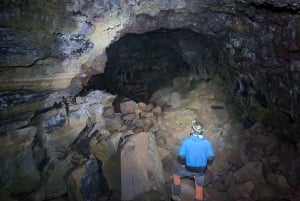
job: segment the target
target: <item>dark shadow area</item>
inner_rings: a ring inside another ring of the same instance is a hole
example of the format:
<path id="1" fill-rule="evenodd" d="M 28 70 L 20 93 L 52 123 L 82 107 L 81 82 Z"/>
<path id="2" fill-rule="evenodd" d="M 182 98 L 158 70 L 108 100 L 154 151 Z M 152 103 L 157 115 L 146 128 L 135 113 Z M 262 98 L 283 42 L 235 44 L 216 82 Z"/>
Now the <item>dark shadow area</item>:
<path id="1" fill-rule="evenodd" d="M 218 57 L 215 52 L 209 44 L 212 40 L 205 36 L 192 31 L 188 29 L 183 29 L 171 30 L 162 29 L 142 34 L 127 34 L 119 40 L 106 49 L 108 59 L 104 73 L 95 75 L 91 78 L 85 90 L 88 91 L 97 89 L 106 90 L 111 93 L 127 97 L 136 101 L 148 102 L 152 94 L 157 90 L 167 85 L 172 85 L 173 79 L 179 76 L 184 76 L 188 77 L 192 80 L 216 71 L 216 64 L 218 61 Z"/>

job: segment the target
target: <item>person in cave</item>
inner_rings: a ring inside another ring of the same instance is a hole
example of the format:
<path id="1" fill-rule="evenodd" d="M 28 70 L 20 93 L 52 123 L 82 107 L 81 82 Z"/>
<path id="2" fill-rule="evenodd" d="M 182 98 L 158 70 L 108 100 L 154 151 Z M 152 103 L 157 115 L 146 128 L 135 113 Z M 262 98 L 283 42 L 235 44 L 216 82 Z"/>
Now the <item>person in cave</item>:
<path id="1" fill-rule="evenodd" d="M 189 136 L 182 141 L 179 149 L 178 154 L 177 160 L 181 165 L 175 172 L 173 176 L 172 197 L 172 201 L 180 201 L 181 187 L 180 183 L 181 177 L 186 177 L 193 178 L 195 183 L 195 196 L 194 201 L 203 201 L 203 189 L 205 173 L 207 169 L 207 166 L 212 164 L 214 157 L 214 153 L 211 142 L 203 136 L 204 129 L 203 124 L 199 122 L 194 120 L 192 123 L 192 130 Z"/>

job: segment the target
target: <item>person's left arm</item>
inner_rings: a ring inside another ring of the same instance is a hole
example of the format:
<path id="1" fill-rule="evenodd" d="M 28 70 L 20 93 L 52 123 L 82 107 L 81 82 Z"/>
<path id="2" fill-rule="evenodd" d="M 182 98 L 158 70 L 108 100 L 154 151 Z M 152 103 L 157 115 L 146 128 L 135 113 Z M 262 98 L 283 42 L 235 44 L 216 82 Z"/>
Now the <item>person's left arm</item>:
<path id="1" fill-rule="evenodd" d="M 177 159 L 178 163 L 184 166 L 186 163 L 186 148 L 185 143 L 182 142 L 179 149 Z"/>

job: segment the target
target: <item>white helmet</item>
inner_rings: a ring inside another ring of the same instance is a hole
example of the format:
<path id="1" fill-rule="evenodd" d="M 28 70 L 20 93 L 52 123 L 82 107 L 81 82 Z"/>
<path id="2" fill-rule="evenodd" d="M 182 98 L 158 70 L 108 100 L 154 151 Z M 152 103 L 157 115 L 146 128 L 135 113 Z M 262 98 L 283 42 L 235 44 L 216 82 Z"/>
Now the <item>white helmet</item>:
<path id="1" fill-rule="evenodd" d="M 198 135 L 202 135 L 203 131 L 204 131 L 204 127 L 203 124 L 195 120 L 193 120 L 192 123 L 192 127 L 193 131 L 195 131 Z"/>

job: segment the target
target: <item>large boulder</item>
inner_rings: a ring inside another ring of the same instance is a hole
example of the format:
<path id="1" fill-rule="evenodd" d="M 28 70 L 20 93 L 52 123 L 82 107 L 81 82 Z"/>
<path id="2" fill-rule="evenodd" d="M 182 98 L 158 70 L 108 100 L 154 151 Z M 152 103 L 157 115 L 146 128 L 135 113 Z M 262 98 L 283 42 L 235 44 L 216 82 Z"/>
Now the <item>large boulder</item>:
<path id="1" fill-rule="evenodd" d="M 46 151 L 50 161 L 60 156 L 62 152 L 66 151 L 69 147 L 75 140 L 81 132 L 85 127 L 88 119 L 88 115 L 87 111 L 88 107 L 85 105 L 71 105 L 68 111 L 64 108 L 53 109 L 47 112 L 40 115 L 34 120 L 34 124 L 38 126 L 38 135 L 39 145 L 42 149 Z"/>
<path id="2" fill-rule="evenodd" d="M 52 161 L 43 172 L 42 177 L 42 181 L 39 186 L 38 190 L 32 199 L 36 201 L 41 200 L 49 200 L 65 195 L 67 192 L 67 184 L 65 179 L 68 174 L 70 170 L 74 169 L 74 165 L 71 161 L 71 155 L 69 155 L 65 158 L 63 158 L 59 160 Z"/>
<path id="3" fill-rule="evenodd" d="M 132 114 L 134 114 L 136 110 L 137 104 L 136 102 L 132 101 L 128 101 L 120 103 L 120 110 L 123 115 Z"/>
<path id="4" fill-rule="evenodd" d="M 35 189 L 34 193 L 31 197 L 32 199 L 37 200 L 51 199 L 62 195 L 66 193 L 66 184 L 63 178 L 66 174 L 73 166 L 68 156 L 71 146 L 85 127 L 88 118 L 87 109 L 84 105 L 79 105 L 73 106 L 69 106 L 69 110 L 63 107 L 53 108 L 38 115 L 37 115 L 32 124 L 37 126 L 36 131 L 37 132 L 34 145 L 30 150 L 36 158 L 34 162 L 28 159 L 29 165 L 36 165 L 39 170 L 36 174 L 41 178 L 38 183 L 39 187 Z M 36 177 L 32 176 L 27 179 L 27 182 L 34 182 Z M 31 169 L 25 167 L 24 170 L 28 171 Z"/>
<path id="5" fill-rule="evenodd" d="M 117 133 L 110 135 L 109 131 L 105 132 L 102 130 L 94 137 L 92 139 L 90 143 L 90 151 L 102 164 L 102 168 L 103 174 L 107 180 L 110 189 L 119 189 L 120 187 L 120 182 L 121 178 L 120 173 L 120 169 L 119 146 L 120 140 L 123 135 L 123 133 Z M 108 135 L 104 136 L 106 132 Z"/>
<path id="6" fill-rule="evenodd" d="M 138 134 L 133 135 L 128 138 L 126 143 L 123 146 L 121 152 L 121 187 L 122 195 L 121 193 L 122 200 L 131 200 L 138 195 L 152 190 L 160 192 L 164 192 L 164 179 L 162 165 L 158 149 L 152 133 L 147 133 L 143 132 Z"/>
<path id="7" fill-rule="evenodd" d="M 263 184 L 258 184 L 260 185 L 255 185 L 253 189 L 252 195 L 251 195 L 254 200 L 275 200 L 279 197 L 282 192 L 277 188 L 274 187 L 274 186 Z"/>
<path id="8" fill-rule="evenodd" d="M 229 194 L 232 200 L 246 199 L 250 199 L 249 198 L 252 192 L 255 185 L 250 181 L 246 182 L 241 184 L 239 184 L 232 186 L 229 190 Z"/>
<path id="9" fill-rule="evenodd" d="M 262 168 L 263 166 L 261 162 L 248 162 L 248 163 L 244 165 L 244 166 L 233 173 L 233 176 L 236 182 L 239 183 L 243 183 L 248 181 L 252 181 L 254 184 L 258 184 L 261 183 L 261 184 L 265 183 L 265 181 L 262 172 Z"/>
<path id="10" fill-rule="evenodd" d="M 69 200 L 76 201 L 99 201 L 101 197 L 102 197 L 107 193 L 109 192 L 109 189 L 107 185 L 106 180 L 103 176 L 100 164 L 95 158 L 92 158 L 85 163 L 85 164 L 71 172 L 67 180 L 67 184 L 68 194 Z"/>
<path id="11" fill-rule="evenodd" d="M 27 128 L 16 130 L 12 132 L 5 136 L 0 136 L 0 173 L 1 177 L 0 182 L 0 197 L 5 200 L 6 195 L 12 194 L 16 195 L 21 194 L 26 194 L 34 190 L 39 186 L 40 180 L 40 173 L 39 173 L 32 149 L 33 149 L 33 143 L 36 136 L 37 131 L 37 127 L 27 127 Z"/>

